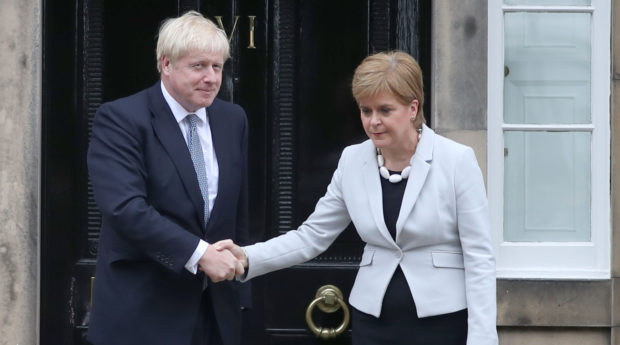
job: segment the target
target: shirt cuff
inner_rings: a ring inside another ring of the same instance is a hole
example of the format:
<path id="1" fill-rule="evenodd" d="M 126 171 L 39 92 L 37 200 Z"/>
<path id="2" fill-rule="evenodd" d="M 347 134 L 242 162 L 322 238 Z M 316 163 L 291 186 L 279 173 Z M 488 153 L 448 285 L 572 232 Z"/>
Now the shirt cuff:
<path id="1" fill-rule="evenodd" d="M 203 240 L 201 239 L 198 244 L 194 252 L 187 262 L 184 267 L 190 272 L 194 274 L 198 273 L 198 263 L 206 251 L 209 244 Z"/>

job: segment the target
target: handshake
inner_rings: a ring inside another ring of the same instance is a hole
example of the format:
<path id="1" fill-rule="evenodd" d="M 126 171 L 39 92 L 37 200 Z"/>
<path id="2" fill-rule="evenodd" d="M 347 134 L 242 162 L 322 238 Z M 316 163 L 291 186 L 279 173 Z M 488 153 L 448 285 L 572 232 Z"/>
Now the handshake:
<path id="1" fill-rule="evenodd" d="M 227 239 L 209 245 L 198 263 L 199 269 L 205 273 L 214 282 L 218 282 L 226 280 L 231 280 L 238 276 L 243 276 L 248 265 L 248 259 L 245 250 L 241 247 L 237 245 L 231 240 Z"/>

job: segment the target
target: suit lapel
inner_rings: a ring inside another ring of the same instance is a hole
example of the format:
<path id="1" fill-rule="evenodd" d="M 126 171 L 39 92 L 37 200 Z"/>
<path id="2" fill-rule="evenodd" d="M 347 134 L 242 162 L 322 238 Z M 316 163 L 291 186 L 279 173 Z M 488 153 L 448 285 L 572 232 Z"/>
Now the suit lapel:
<path id="1" fill-rule="evenodd" d="M 212 104 L 207 110 L 209 123 L 214 150 L 218 165 L 219 172 L 217 197 L 216 198 L 210 214 L 209 224 L 217 224 L 217 219 L 220 215 L 219 208 L 220 208 L 221 200 L 220 196 L 226 194 L 227 179 L 229 175 L 230 167 L 229 155 L 226 152 L 227 135 L 229 134 L 225 127 L 227 125 L 221 112 L 220 101 L 216 98 Z"/>
<path id="2" fill-rule="evenodd" d="M 153 115 L 152 125 L 155 133 L 176 167 L 185 188 L 196 210 L 196 214 L 200 224 L 204 224 L 203 215 L 203 201 L 196 175 L 188 148 L 177 122 L 163 96 L 159 82 L 148 91 L 149 95 L 149 104 L 151 112 Z"/>
<path id="3" fill-rule="evenodd" d="M 396 225 L 397 239 L 404 226 L 405 222 L 412 210 L 418 198 L 427 176 L 430 169 L 430 163 L 432 160 L 433 147 L 435 138 L 435 133 L 425 125 L 423 125 L 423 133 L 415 153 L 411 160 L 411 172 L 408 180 Z"/>
<path id="4" fill-rule="evenodd" d="M 374 146 L 369 139 L 369 149 L 365 151 L 364 162 L 362 167 L 364 179 L 364 183 L 371 212 L 380 233 L 385 237 L 387 241 L 392 243 L 394 242 L 386 226 L 383 210 L 383 203 L 381 183 L 376 160 L 376 155 Z"/>

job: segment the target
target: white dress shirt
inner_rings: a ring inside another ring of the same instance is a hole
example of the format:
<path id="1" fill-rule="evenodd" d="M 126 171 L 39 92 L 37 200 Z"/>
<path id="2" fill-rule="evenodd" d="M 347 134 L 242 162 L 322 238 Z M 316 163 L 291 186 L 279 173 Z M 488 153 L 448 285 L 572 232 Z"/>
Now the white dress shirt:
<path id="1" fill-rule="evenodd" d="M 209 214 L 211 212 L 218 192 L 219 169 L 216 155 L 214 150 L 208 116 L 206 108 L 201 108 L 194 112 L 189 112 L 182 106 L 171 96 L 162 82 L 161 87 L 163 95 L 172 112 L 187 143 L 189 131 L 189 121 L 186 116 L 195 113 L 200 120 L 197 124 L 197 132 L 203 152 L 204 159 L 208 184 Z M 196 249 L 184 267 L 189 271 L 196 274 L 198 270 L 198 262 L 208 247 L 208 243 L 201 239 Z"/>

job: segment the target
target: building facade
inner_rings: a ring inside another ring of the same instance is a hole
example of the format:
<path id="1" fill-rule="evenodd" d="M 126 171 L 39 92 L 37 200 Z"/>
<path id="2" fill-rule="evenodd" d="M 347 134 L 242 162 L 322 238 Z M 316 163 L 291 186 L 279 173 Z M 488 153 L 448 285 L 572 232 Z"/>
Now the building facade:
<path id="1" fill-rule="evenodd" d="M 254 239 L 260 241 L 296 226 L 323 192 L 342 147 L 362 138 L 347 84 L 354 67 L 371 50 L 402 49 L 417 57 L 426 73 L 429 125 L 441 134 L 473 147 L 487 180 L 498 263 L 498 326 L 501 344 L 619 344 L 620 287 L 616 287 L 620 270 L 617 189 L 619 174 L 617 105 L 620 98 L 615 86 L 620 78 L 619 25 L 620 4 L 616 0 L 377 1 L 314 2 L 294 1 L 171 1 L 158 3 L 87 0 L 64 6 L 51 1 L 8 0 L 0 2 L 0 99 L 0 292 L 0 344 L 82 344 L 88 326 L 89 290 L 96 250 L 98 217 L 91 203 L 83 158 L 88 139 L 89 118 L 100 103 L 145 87 L 157 79 L 152 48 L 154 32 L 160 20 L 193 7 L 220 22 L 232 39 L 233 53 L 222 88 L 222 97 L 242 104 L 248 112 L 254 151 L 249 163 L 257 172 L 252 179 Z M 359 255 L 359 239 L 346 234 L 329 252 L 308 264 L 258 279 L 256 286 L 257 308 L 246 313 L 248 344 L 290 344 L 290 337 L 317 344 L 302 315 L 320 285 L 335 284 L 347 295 Z M 138 19 L 135 12 L 148 6 L 147 14 Z M 349 342 L 345 331 L 341 343 Z"/>

